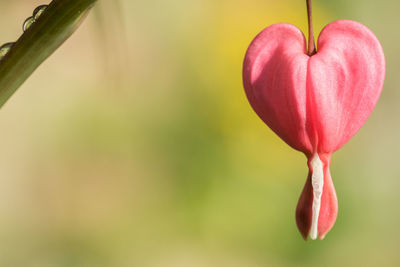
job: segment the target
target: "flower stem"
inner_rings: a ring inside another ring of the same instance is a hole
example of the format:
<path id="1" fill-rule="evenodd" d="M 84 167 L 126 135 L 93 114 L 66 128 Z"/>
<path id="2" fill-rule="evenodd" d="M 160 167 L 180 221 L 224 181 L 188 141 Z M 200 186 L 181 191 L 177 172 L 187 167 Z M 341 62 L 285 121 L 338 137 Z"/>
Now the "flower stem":
<path id="1" fill-rule="evenodd" d="M 48 6 L 39 19 L 30 26 L 12 46 L 6 55 L 0 62 L 0 109 L 5 103 L 32 73 L 36 70 L 38 66 L 50 56 L 60 45 L 66 41 L 77 28 L 87 15 L 91 7 L 95 4 L 97 0 L 53 0 Z"/>
<path id="2" fill-rule="evenodd" d="M 311 0 L 306 0 L 307 6 L 308 24 L 309 35 L 308 44 L 308 55 L 311 56 L 315 54 L 316 54 L 315 42 L 313 32 L 312 12 L 312 5 Z"/>

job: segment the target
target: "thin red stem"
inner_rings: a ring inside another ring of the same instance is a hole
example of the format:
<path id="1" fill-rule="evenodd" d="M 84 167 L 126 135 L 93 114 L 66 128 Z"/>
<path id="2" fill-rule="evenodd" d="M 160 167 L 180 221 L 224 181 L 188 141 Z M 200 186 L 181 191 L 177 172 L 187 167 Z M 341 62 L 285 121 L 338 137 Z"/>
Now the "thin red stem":
<path id="1" fill-rule="evenodd" d="M 306 0 L 307 6 L 308 24 L 309 35 L 308 44 L 308 55 L 311 56 L 315 54 L 316 54 L 315 42 L 313 32 L 312 12 L 312 5 L 311 0 Z"/>

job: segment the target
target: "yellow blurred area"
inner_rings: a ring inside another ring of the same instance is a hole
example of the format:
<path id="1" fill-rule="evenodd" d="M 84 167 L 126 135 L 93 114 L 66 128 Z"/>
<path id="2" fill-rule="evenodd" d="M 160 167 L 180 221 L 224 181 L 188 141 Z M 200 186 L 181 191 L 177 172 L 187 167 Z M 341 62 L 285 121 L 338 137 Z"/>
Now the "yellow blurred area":
<path id="1" fill-rule="evenodd" d="M 356 19 L 369 26 L 383 43 L 388 62 L 388 74 L 382 98 L 369 121 L 351 142 L 333 156 L 331 171 L 339 199 L 339 215 L 336 225 L 324 241 L 304 242 L 295 226 L 294 211 L 307 174 L 306 158 L 290 148 L 267 128 L 250 108 L 242 88 L 241 75 L 243 58 L 248 45 L 258 32 L 273 23 L 284 22 L 296 25 L 305 32 L 306 26 L 305 1 L 289 0 L 168 0 L 100 0 L 88 18 L 73 36 L 35 72 L 0 111 L 0 266 L 131 267 L 201 267 L 322 266 L 397 266 L 400 261 L 398 247 L 400 215 L 396 204 L 400 201 L 397 156 L 399 100 L 397 66 L 399 61 L 396 11 L 400 4 L 394 0 L 379 6 L 361 1 L 314 1 L 315 35 L 330 21 L 338 19 Z M 0 43 L 8 42 L 19 38 L 23 21 L 41 1 L 32 0 L 0 1 Z"/>

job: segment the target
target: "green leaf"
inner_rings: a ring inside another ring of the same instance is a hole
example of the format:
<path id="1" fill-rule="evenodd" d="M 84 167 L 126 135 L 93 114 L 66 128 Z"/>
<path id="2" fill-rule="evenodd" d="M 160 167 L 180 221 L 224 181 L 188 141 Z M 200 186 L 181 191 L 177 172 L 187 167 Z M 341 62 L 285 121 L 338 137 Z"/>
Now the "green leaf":
<path id="1" fill-rule="evenodd" d="M 53 0 L 39 18 L 22 35 L 11 48 L 4 58 L 0 60 L 0 108 L 6 102 L 43 61 L 47 59 L 64 41 L 70 37 L 87 15 L 91 7 L 95 4 L 96 0 Z"/>

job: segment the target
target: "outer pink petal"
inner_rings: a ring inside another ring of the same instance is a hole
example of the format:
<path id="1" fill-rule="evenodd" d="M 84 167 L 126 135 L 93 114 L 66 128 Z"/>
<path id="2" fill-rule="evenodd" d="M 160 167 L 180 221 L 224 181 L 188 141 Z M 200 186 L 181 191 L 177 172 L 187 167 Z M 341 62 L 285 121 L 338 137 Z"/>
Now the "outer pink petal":
<path id="1" fill-rule="evenodd" d="M 307 62 L 309 58 L 305 53 L 306 48 L 304 35 L 298 28 L 292 25 L 283 23 L 273 25 L 263 30 L 253 41 L 247 51 L 244 63 L 243 78 L 245 90 L 250 103 L 260 118 L 279 136 L 292 147 L 309 154 L 313 151 L 309 136 L 307 132 L 308 124 L 306 97 Z"/>
<path id="2" fill-rule="evenodd" d="M 324 28 L 318 39 L 318 52 L 310 58 L 309 64 L 307 88 L 310 92 L 310 99 L 312 110 L 312 119 L 318 139 L 318 152 L 325 153 L 333 152 L 345 144 L 361 127 L 365 122 L 375 106 L 378 100 L 383 86 L 385 73 L 385 61 L 383 51 L 379 42 L 373 33 L 365 26 L 355 21 L 342 20 L 331 23 Z"/>

